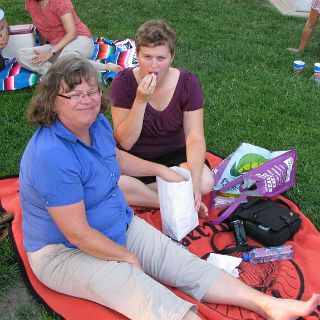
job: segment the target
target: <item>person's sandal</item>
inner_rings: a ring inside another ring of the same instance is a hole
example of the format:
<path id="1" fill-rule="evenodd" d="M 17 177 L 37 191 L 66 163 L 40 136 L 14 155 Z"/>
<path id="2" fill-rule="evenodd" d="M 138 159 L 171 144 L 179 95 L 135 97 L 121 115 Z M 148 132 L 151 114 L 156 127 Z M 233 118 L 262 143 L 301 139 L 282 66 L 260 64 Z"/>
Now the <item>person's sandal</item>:
<path id="1" fill-rule="evenodd" d="M 9 223 L 5 223 L 7 224 L 1 224 L 0 227 L 0 241 L 1 241 L 7 237 L 9 233 Z"/>
<path id="2" fill-rule="evenodd" d="M 7 223 L 11 222 L 13 220 L 14 216 L 12 212 L 8 212 L 2 211 L 4 212 L 0 212 L 0 226 Z"/>

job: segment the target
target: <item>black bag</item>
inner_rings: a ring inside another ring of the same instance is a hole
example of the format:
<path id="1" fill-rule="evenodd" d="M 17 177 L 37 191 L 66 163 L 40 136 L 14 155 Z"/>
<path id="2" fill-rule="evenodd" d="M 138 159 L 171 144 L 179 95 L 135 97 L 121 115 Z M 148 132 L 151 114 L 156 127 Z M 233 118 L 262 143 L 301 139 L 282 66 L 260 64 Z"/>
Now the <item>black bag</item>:
<path id="1" fill-rule="evenodd" d="M 265 200 L 261 198 L 254 198 L 254 199 L 240 205 L 238 209 L 234 212 L 230 218 L 231 221 L 238 220 L 243 221 L 244 228 L 247 234 L 255 240 L 267 246 L 277 246 L 282 244 L 287 240 L 292 239 L 293 235 L 297 232 L 301 224 L 301 219 L 299 215 L 291 210 L 286 204 L 286 203 L 280 200 L 275 201 L 269 200 Z"/>

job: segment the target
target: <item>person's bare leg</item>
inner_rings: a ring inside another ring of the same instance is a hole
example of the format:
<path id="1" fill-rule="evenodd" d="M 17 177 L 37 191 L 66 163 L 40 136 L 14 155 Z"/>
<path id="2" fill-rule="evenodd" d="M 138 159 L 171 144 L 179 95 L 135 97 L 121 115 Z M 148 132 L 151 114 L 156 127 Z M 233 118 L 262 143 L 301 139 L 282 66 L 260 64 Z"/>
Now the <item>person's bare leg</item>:
<path id="1" fill-rule="evenodd" d="M 150 208 L 159 208 L 159 202 L 158 193 L 149 188 L 149 187 L 139 180 L 133 177 L 121 175 L 119 182 L 119 186 L 124 195 L 126 200 L 129 205 L 134 206 L 140 206 Z"/>
<path id="2" fill-rule="evenodd" d="M 205 195 L 211 192 L 213 188 L 214 181 L 211 169 L 204 165 L 204 166 L 201 179 L 201 194 L 204 195 Z M 153 190 L 157 192 L 157 186 L 156 182 L 154 183 L 148 184 L 148 187 Z M 187 163 L 184 163 L 180 164 L 180 168 L 181 167 L 188 170 Z"/>
<path id="3" fill-rule="evenodd" d="M 320 15 L 318 11 L 312 8 L 311 9 L 311 10 L 307 21 L 302 32 L 300 39 L 299 47 L 297 48 L 288 48 L 289 51 L 294 52 L 300 52 L 305 50 L 308 44 L 312 34 L 314 30 L 319 19 L 319 15 Z"/>
<path id="4" fill-rule="evenodd" d="M 125 176 L 121 176 L 119 183 L 119 185 L 125 196 L 127 201 L 130 205 L 145 206 L 151 208 L 159 208 L 159 200 L 158 195 L 157 186 L 156 182 L 146 185 L 137 179 L 131 177 Z M 213 183 L 213 178 L 211 170 L 204 164 L 201 181 L 201 191 L 202 195 L 207 194 L 212 191 Z M 200 217 L 206 217 L 208 213 L 208 207 L 203 203 L 201 203 L 199 214 Z M 180 166 L 188 170 L 187 164 L 183 162 Z M 125 183 L 120 181 L 126 178 Z M 155 194 L 157 197 L 157 203 L 155 200 Z M 128 180 L 129 177 L 135 180 Z M 144 205 L 144 203 L 149 203 L 149 205 Z M 153 193 L 149 193 L 151 189 Z M 150 201 L 146 198 L 150 197 Z M 144 188 L 143 185 L 149 189 Z"/>
<path id="5" fill-rule="evenodd" d="M 205 295 L 203 300 L 210 303 L 224 304 L 238 306 L 250 310 L 259 314 L 269 320 L 292 320 L 311 314 L 320 303 L 320 298 L 318 294 L 315 294 L 306 302 L 289 299 L 280 299 L 265 294 L 250 287 L 244 283 L 225 272 L 222 270 L 218 277 L 211 286 Z"/>
<path id="6" fill-rule="evenodd" d="M 158 194 L 157 184 L 158 183 L 154 182 L 146 185 L 152 190 Z"/>
<path id="7" fill-rule="evenodd" d="M 214 180 L 212 172 L 210 168 L 206 165 L 204 165 L 202 173 L 201 182 L 201 194 L 204 195 L 205 195 L 209 193 L 213 190 Z"/>
<path id="8" fill-rule="evenodd" d="M 202 173 L 201 177 L 201 181 L 200 190 L 202 195 L 205 195 L 211 192 L 213 187 L 214 181 L 211 169 L 206 165 L 204 164 Z M 189 170 L 188 166 L 186 162 L 182 163 L 179 166 L 185 169 Z"/>
<path id="9" fill-rule="evenodd" d="M 128 204 L 134 206 L 144 206 L 150 208 L 158 208 L 160 207 L 157 188 L 157 184 L 153 183 L 145 185 L 140 181 L 132 177 L 125 176 L 121 176 L 119 183 L 120 188 L 124 194 L 125 197 Z M 204 203 L 201 203 L 199 214 L 200 217 L 207 217 L 208 209 Z M 127 178 L 131 178 L 135 180 L 129 182 Z"/>
<path id="10" fill-rule="evenodd" d="M 198 314 L 196 314 L 192 311 L 189 310 L 183 318 L 183 320 L 201 320 L 201 318 L 196 315 Z"/>
<path id="11" fill-rule="evenodd" d="M 109 62 L 110 63 L 106 63 L 105 66 L 107 71 L 113 71 L 117 73 L 121 71 L 122 69 L 123 71 L 122 67 L 116 64 Z"/>

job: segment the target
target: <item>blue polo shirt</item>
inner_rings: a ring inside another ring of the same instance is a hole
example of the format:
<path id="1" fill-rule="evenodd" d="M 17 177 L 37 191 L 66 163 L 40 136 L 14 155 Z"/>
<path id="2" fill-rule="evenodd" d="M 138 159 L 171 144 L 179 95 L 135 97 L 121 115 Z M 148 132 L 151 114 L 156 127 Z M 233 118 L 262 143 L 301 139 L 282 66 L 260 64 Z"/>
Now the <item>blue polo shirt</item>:
<path id="1" fill-rule="evenodd" d="M 47 208 L 51 207 L 69 205 L 83 200 L 85 205 L 87 219 L 90 226 L 98 230 L 117 243 L 123 245 L 126 240 L 126 230 L 133 217 L 133 211 L 127 204 L 118 186 L 120 173 L 116 157 L 116 148 L 111 125 L 103 115 L 99 114 L 90 131 L 93 143 L 89 146 L 82 142 L 59 121 L 49 128 L 39 127 L 30 140 L 23 155 L 21 162 L 19 179 L 20 187 L 20 195 L 23 212 L 23 223 L 24 245 L 27 252 L 32 252 L 38 250 L 47 245 L 57 243 L 62 243 L 69 247 L 74 247 L 59 230 L 48 212 Z M 69 215 L 66 209 L 65 216 Z"/>

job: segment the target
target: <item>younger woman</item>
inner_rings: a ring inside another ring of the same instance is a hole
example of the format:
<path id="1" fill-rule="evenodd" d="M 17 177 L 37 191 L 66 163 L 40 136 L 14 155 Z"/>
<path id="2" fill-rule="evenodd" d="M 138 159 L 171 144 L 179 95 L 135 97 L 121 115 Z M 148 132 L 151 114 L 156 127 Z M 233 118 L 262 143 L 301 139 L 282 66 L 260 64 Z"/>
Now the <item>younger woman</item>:
<path id="1" fill-rule="evenodd" d="M 204 164 L 206 147 L 203 125 L 203 96 L 199 81 L 192 73 L 184 69 L 172 67 L 176 46 L 176 35 L 169 25 L 162 21 L 152 20 L 146 22 L 139 28 L 135 39 L 139 64 L 138 68 L 130 68 L 119 73 L 112 82 L 111 95 L 113 100 L 112 115 L 115 137 L 120 147 L 141 158 L 169 166 L 181 166 L 191 171 L 196 210 L 205 216 L 208 210 L 201 200 L 201 195 L 209 193 L 212 189 L 213 181 L 210 169 Z M 119 183 L 129 204 L 155 207 L 159 206 L 155 183 L 155 178 L 130 179 L 123 176 Z"/>
<path id="2" fill-rule="evenodd" d="M 17 54 L 17 58 L 20 64 L 25 68 L 40 74 L 45 74 L 57 57 L 69 54 L 74 54 L 90 60 L 94 50 L 94 44 L 88 27 L 80 20 L 73 7 L 71 0 L 25 0 L 25 6 L 33 21 L 33 23 L 36 27 L 40 38 L 40 46 L 32 48 L 23 48 L 18 50 Z M 104 64 L 92 61 L 96 70 L 102 72 L 108 70 L 117 72 L 123 69 L 112 63 Z"/>

